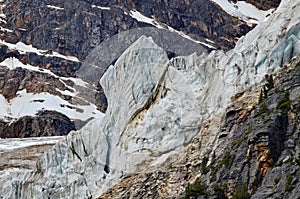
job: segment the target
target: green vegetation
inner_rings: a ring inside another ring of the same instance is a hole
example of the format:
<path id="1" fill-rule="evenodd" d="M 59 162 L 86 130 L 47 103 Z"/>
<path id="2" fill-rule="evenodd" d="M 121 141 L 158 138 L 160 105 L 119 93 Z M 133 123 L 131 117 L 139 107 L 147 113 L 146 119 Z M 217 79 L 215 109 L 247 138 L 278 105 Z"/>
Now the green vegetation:
<path id="1" fill-rule="evenodd" d="M 201 182 L 200 178 L 197 178 L 195 182 L 191 185 L 189 184 L 185 191 L 185 194 L 184 199 L 187 199 L 191 197 L 192 196 L 204 195 L 207 194 L 206 188 L 204 186 Z"/>
<path id="2" fill-rule="evenodd" d="M 211 164 L 212 165 L 214 165 L 216 162 L 216 155 L 214 150 L 212 157 Z"/>
<path id="3" fill-rule="evenodd" d="M 202 160 L 201 164 L 201 168 L 200 169 L 202 174 L 204 174 L 208 173 L 209 169 L 208 170 L 207 164 L 209 159 L 206 155 Z"/>
<path id="4" fill-rule="evenodd" d="M 261 90 L 259 98 L 259 104 L 263 101 L 264 97 L 263 95 L 263 91 Z"/>
<path id="5" fill-rule="evenodd" d="M 220 185 L 221 184 L 216 184 L 214 187 L 214 191 L 216 192 L 221 191 L 225 191 L 223 190 L 227 189 L 227 185 L 226 184 Z"/>
<path id="6" fill-rule="evenodd" d="M 251 125 L 250 124 L 247 130 L 247 134 L 245 135 L 249 136 L 249 134 L 253 132 L 253 129 Z"/>
<path id="7" fill-rule="evenodd" d="M 276 87 L 275 89 L 275 93 L 281 93 L 283 91 L 281 90 L 280 89 Z"/>
<path id="8" fill-rule="evenodd" d="M 298 158 L 295 159 L 296 164 L 299 166 L 300 166 L 300 152 L 298 155 Z"/>
<path id="9" fill-rule="evenodd" d="M 217 168 L 214 166 L 216 162 L 216 156 L 214 151 L 213 153 L 211 162 L 210 166 L 211 164 L 210 168 L 211 170 L 210 177 L 210 182 L 216 181 L 215 180 L 215 175 L 217 171 Z"/>
<path id="10" fill-rule="evenodd" d="M 278 105 L 278 109 L 285 110 L 290 110 L 290 106 L 292 102 L 293 101 L 289 100 L 281 104 L 280 105 L 279 107 Z"/>
<path id="11" fill-rule="evenodd" d="M 292 102 L 289 98 L 289 92 L 287 91 L 282 99 L 278 102 L 277 107 L 277 109 L 282 110 L 288 110 L 286 111 L 290 110 L 290 106 Z"/>
<path id="12" fill-rule="evenodd" d="M 292 188 L 293 190 L 292 184 L 293 176 L 292 178 L 291 174 L 287 174 L 286 177 L 285 191 L 287 192 L 291 192 Z"/>
<path id="13" fill-rule="evenodd" d="M 217 165 L 218 166 L 211 166 L 210 182 L 216 181 L 215 180 L 215 175 L 220 168 L 224 165 L 227 167 L 225 168 L 230 168 L 232 164 L 232 162 L 230 152 L 226 151 L 224 155 L 220 161 Z M 210 164 L 213 165 L 215 164 Z"/>
<path id="14" fill-rule="evenodd" d="M 265 98 L 266 100 L 269 91 L 274 88 L 274 83 L 273 76 L 271 75 L 266 75 L 266 81 L 267 81 L 260 93 L 259 100 L 259 105 Z"/>
<path id="15" fill-rule="evenodd" d="M 218 168 L 214 166 L 211 166 L 210 181 L 210 183 L 214 182 L 216 180 L 216 176 L 215 176 L 218 170 Z"/>
<path id="16" fill-rule="evenodd" d="M 274 183 L 277 184 L 278 184 L 281 179 L 280 177 L 276 177 L 275 179 L 274 177 Z"/>
<path id="17" fill-rule="evenodd" d="M 266 88 L 268 91 L 272 89 L 273 87 L 274 89 L 274 80 L 272 75 L 268 76 L 268 74 L 266 77 L 267 83 L 265 84 Z"/>
<path id="18" fill-rule="evenodd" d="M 247 140 L 249 136 L 253 131 L 253 129 L 251 125 L 248 127 L 246 134 L 243 136 L 244 137 L 234 142 L 234 144 L 237 148 L 238 147 L 242 144 L 241 143 Z"/>
<path id="19" fill-rule="evenodd" d="M 247 186 L 246 183 L 241 184 L 243 185 L 238 185 L 234 194 L 233 195 L 232 199 L 250 199 L 251 195 L 247 190 Z"/>
<path id="20" fill-rule="evenodd" d="M 260 107 L 258 114 L 257 112 L 257 117 L 267 114 L 270 114 L 271 112 L 268 108 L 266 104 L 264 102 Z"/>
<path id="21" fill-rule="evenodd" d="M 227 185 L 225 184 L 219 185 L 221 184 L 216 184 L 213 189 L 214 190 L 214 194 L 218 196 L 220 197 L 218 198 L 226 198 L 225 195 L 225 190 L 227 189 Z"/>
<path id="22" fill-rule="evenodd" d="M 219 162 L 218 167 L 219 168 L 220 168 L 224 165 L 228 168 L 231 166 L 232 162 L 231 161 L 231 157 L 230 152 L 225 152 L 225 153 L 221 161 Z"/>
<path id="23" fill-rule="evenodd" d="M 239 146 L 240 148 L 240 146 L 246 139 L 243 138 L 245 137 L 242 138 L 238 140 L 233 143 L 235 147 L 236 145 L 237 149 Z"/>

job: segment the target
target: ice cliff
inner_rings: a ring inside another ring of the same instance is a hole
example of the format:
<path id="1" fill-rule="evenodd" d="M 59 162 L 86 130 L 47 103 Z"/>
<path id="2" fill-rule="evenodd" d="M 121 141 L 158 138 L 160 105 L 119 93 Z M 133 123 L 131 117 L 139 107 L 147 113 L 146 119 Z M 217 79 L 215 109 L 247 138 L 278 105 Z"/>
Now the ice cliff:
<path id="1" fill-rule="evenodd" d="M 146 170 L 150 165 L 154 166 L 162 164 L 168 160 L 169 155 L 184 148 L 199 131 L 203 121 L 213 114 L 224 110 L 230 103 L 231 97 L 251 86 L 259 85 L 266 75 L 274 72 L 300 53 L 300 2 L 296 0 L 282 1 L 278 9 L 267 19 L 238 41 L 235 48 L 229 52 L 213 51 L 208 55 L 204 54 L 199 56 L 195 54 L 184 57 L 177 57 L 169 60 L 166 52 L 153 42 L 151 38 L 143 36 L 126 50 L 119 58 L 114 65 L 110 66 L 100 81 L 108 100 L 108 109 L 102 120 L 92 120 L 81 130 L 70 134 L 37 162 L 36 170 L 22 175 L 14 176 L 12 181 L 2 188 L 1 197 L 8 198 L 95 198 L 126 176 Z"/>

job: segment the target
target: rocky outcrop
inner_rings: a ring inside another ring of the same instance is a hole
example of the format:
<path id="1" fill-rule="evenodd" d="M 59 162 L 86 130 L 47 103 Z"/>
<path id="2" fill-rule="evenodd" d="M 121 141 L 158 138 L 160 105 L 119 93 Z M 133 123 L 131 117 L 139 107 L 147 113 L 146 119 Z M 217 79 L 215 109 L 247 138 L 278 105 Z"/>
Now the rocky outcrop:
<path id="1" fill-rule="evenodd" d="M 234 108 L 228 111 L 226 118 L 227 124 L 223 124 L 221 118 L 216 117 L 231 104 L 231 99 L 239 98 L 242 92 L 251 86 L 249 92 L 256 89 L 261 83 L 266 74 L 276 71 L 300 52 L 299 45 L 299 2 L 295 0 L 285 4 L 281 4 L 280 9 L 238 42 L 236 48 L 226 53 L 219 51 L 214 51 L 208 55 L 203 54 L 172 58 L 150 38 L 143 36 L 126 50 L 114 64 L 110 66 L 100 81 L 108 100 L 108 108 L 103 119 L 91 121 L 78 132 L 73 132 L 41 158 L 36 169 L 23 175 L 19 175 L 11 180 L 11 184 L 7 184 L 3 189 L 2 197 L 55 198 L 87 198 L 99 196 L 115 184 L 125 178 L 129 184 L 132 178 L 137 178 L 141 175 L 147 175 L 159 168 L 170 165 L 170 161 L 181 157 L 176 156 L 187 145 L 195 141 L 191 140 L 200 132 L 206 132 L 198 136 L 204 141 L 195 143 L 196 148 L 191 148 L 189 154 L 202 160 L 207 155 L 203 170 L 210 164 L 215 168 L 203 173 L 209 175 L 214 174 L 211 182 L 216 182 L 220 175 L 225 182 L 236 174 L 236 169 L 229 173 L 224 171 L 229 168 L 241 168 L 232 166 L 230 149 L 234 146 L 229 145 L 224 152 L 223 146 L 244 137 L 243 131 L 239 131 L 235 134 L 236 127 L 242 126 L 242 130 L 248 129 L 247 118 L 252 118 L 255 123 L 258 119 L 252 113 L 253 101 L 258 101 L 259 91 L 257 92 L 255 100 L 251 98 L 247 101 L 240 101 L 240 108 Z M 268 123 L 262 131 L 252 135 L 258 138 L 253 140 L 250 150 L 250 162 L 246 168 L 251 168 L 255 172 L 251 174 L 252 185 L 249 189 L 255 190 L 267 174 L 271 164 L 280 159 L 278 155 L 284 149 L 276 139 L 289 139 L 281 133 L 287 126 L 288 119 L 285 112 L 277 112 L 269 116 Z M 177 190 L 172 189 L 164 191 L 151 192 L 154 187 L 165 183 L 161 181 L 146 188 L 149 195 L 170 193 L 174 196 L 184 196 L 186 181 L 170 181 Z M 193 166 L 182 162 L 181 166 L 182 170 L 193 168 Z M 227 186 L 234 191 L 237 182 L 233 182 Z M 182 171 L 184 179 L 191 180 L 195 177 L 185 176 Z M 238 157 L 240 151 L 234 151 L 232 155 Z M 251 127 L 261 128 L 261 124 L 257 123 Z M 222 133 L 218 134 L 220 127 L 225 127 Z M 243 139 L 239 147 L 243 147 L 246 143 Z M 195 164 L 198 170 L 201 166 L 201 162 Z M 281 128 L 276 127 L 277 122 L 281 124 Z M 184 182 L 181 186 L 174 185 L 174 184 Z M 208 122 L 203 122 L 208 118 L 213 118 Z M 201 147 L 200 154 L 195 152 Z M 237 121 L 245 122 L 237 125 Z M 261 164 L 256 165 L 254 160 Z M 244 155 L 244 151 L 240 155 Z"/>
<path id="2" fill-rule="evenodd" d="M 68 91 L 71 93 L 75 91 L 71 90 L 65 82 L 60 81 L 60 79 L 49 74 L 41 72 L 34 71 L 30 71 L 22 68 L 18 68 L 10 70 L 5 67 L 0 66 L 0 74 L 2 74 L 0 78 L 0 92 L 7 100 L 11 100 L 17 96 L 17 92 L 25 89 L 31 93 L 40 93 L 45 92 L 49 93 L 53 95 L 59 96 L 64 99 L 69 100 L 72 98 L 70 95 L 64 95 L 59 91 Z M 11 62 L 14 62 L 16 60 L 11 59 Z"/>
<path id="3" fill-rule="evenodd" d="M 182 1 L 178 0 L 172 1 L 159 1 L 155 0 L 149 1 L 132 0 L 130 1 L 119 1 L 119 4 L 124 6 L 130 10 L 135 9 L 141 12 L 145 15 L 149 17 L 153 16 L 158 21 L 164 23 L 177 30 L 185 32 L 193 38 L 200 40 L 203 38 L 207 38 L 214 41 L 215 47 L 228 50 L 234 47 L 235 39 L 233 38 L 238 38 L 247 33 L 251 28 L 249 27 L 243 22 L 231 16 L 210 1 L 188 1 Z"/>
<path id="4" fill-rule="evenodd" d="M 39 111 L 35 117 L 27 116 L 21 118 L 14 122 L 6 123 L 8 122 L 0 122 L 0 138 L 19 138 L 31 137 L 54 136 L 58 136 L 67 135 L 70 131 L 75 130 L 75 124 L 66 116 L 60 113 L 53 111 Z"/>

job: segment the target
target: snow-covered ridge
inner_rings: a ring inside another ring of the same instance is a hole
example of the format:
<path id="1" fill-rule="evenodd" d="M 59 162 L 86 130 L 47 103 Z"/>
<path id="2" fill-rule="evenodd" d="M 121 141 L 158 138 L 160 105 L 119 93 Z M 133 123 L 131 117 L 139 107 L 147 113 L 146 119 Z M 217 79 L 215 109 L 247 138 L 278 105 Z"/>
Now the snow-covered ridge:
<path id="1" fill-rule="evenodd" d="M 63 55 L 57 52 L 50 52 L 46 50 L 41 50 L 36 48 L 31 45 L 28 45 L 21 42 L 19 42 L 15 44 L 9 43 L 3 40 L 0 40 L 0 44 L 2 44 L 7 46 L 11 49 L 12 49 L 16 50 L 20 52 L 20 54 L 31 53 L 35 53 L 39 55 L 50 57 L 57 57 L 68 60 L 76 62 L 80 62 L 81 61 L 77 58 L 73 56 L 69 56 Z"/>
<path id="2" fill-rule="evenodd" d="M 260 10 L 251 4 L 248 3 L 244 1 L 237 1 L 237 3 L 234 3 L 228 0 L 210 0 L 217 4 L 225 11 L 229 14 L 238 18 L 246 22 L 250 25 L 253 24 L 257 24 L 261 22 L 266 19 L 268 15 L 272 13 L 275 9 L 271 9 L 266 11 Z"/>

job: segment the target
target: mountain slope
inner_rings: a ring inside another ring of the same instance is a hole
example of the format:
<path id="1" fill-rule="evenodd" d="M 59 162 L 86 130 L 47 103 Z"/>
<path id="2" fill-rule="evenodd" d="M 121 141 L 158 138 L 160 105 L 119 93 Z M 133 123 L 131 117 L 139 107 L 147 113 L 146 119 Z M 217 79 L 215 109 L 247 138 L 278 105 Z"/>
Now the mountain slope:
<path id="1" fill-rule="evenodd" d="M 152 168 L 156 169 L 165 164 L 169 164 L 170 158 L 189 144 L 203 126 L 203 121 L 211 116 L 226 110 L 231 103 L 230 98 L 252 86 L 253 90 L 259 86 L 265 75 L 276 71 L 300 52 L 299 43 L 299 1 L 282 2 L 278 10 L 244 37 L 240 39 L 234 49 L 225 53 L 221 51 L 213 51 L 208 55 L 204 54 L 176 57 L 169 57 L 167 52 L 156 44 L 153 39 L 144 36 L 130 46 L 108 69 L 102 78 L 101 83 L 108 100 L 108 108 L 103 119 L 93 120 L 79 131 L 69 134 L 64 141 L 60 142 L 40 159 L 35 170 L 24 174 L 12 176 L 12 181 L 3 188 L 2 197 L 9 198 L 14 197 L 45 198 L 49 197 L 68 198 L 84 198 L 97 197 L 124 178 L 146 171 L 150 172 Z M 214 141 L 226 137 L 226 133 L 222 135 L 216 135 L 217 131 L 207 138 L 204 146 L 203 155 L 213 148 L 217 148 L 216 155 L 219 159 L 222 150 Z"/>

